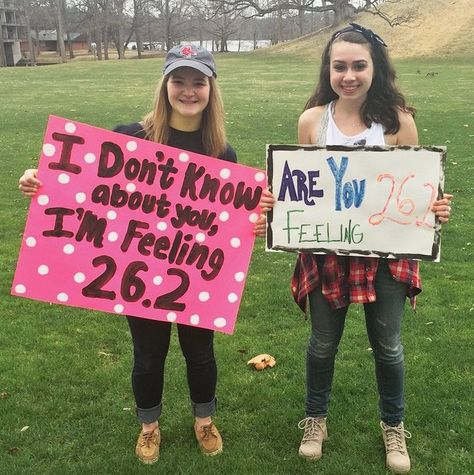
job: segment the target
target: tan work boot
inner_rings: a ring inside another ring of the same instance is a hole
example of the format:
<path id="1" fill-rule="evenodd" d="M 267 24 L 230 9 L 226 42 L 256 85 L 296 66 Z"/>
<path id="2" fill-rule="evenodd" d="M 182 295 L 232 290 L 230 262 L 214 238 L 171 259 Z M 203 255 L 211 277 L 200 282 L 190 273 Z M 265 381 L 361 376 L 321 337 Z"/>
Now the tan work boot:
<path id="1" fill-rule="evenodd" d="M 321 458 L 322 454 L 322 442 L 328 438 L 328 434 L 326 424 L 326 418 L 320 417 L 316 418 L 312 417 L 308 417 L 298 422 L 298 428 L 304 430 L 304 434 L 299 449 L 299 455 L 309 460 L 317 460 Z"/>
<path id="2" fill-rule="evenodd" d="M 145 432 L 142 430 L 138 438 L 136 446 L 136 454 L 140 461 L 146 464 L 153 464 L 158 460 L 159 456 L 160 442 L 161 440 L 159 426 L 153 430 Z"/>
<path id="3" fill-rule="evenodd" d="M 387 468 L 394 473 L 406 473 L 410 471 L 410 459 L 407 450 L 405 440 L 407 438 L 411 438 L 411 434 L 405 430 L 402 422 L 397 426 L 389 426 L 382 421 L 380 423 L 382 430 L 386 453 L 386 460 Z"/>
<path id="4" fill-rule="evenodd" d="M 223 444 L 221 436 L 213 422 L 211 422 L 198 428 L 194 425 L 194 432 L 200 448 L 203 454 L 209 456 L 213 456 L 218 454 L 222 452 L 223 448 Z"/>

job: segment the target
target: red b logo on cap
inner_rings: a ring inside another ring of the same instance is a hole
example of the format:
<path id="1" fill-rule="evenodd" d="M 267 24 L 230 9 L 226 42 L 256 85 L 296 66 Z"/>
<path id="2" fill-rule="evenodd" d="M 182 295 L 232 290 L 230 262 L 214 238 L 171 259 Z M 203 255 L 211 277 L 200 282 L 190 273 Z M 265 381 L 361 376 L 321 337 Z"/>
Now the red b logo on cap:
<path id="1" fill-rule="evenodd" d="M 180 54 L 183 56 L 193 56 L 197 55 L 197 53 L 193 51 L 191 44 L 186 46 L 183 46 L 180 51 Z"/>

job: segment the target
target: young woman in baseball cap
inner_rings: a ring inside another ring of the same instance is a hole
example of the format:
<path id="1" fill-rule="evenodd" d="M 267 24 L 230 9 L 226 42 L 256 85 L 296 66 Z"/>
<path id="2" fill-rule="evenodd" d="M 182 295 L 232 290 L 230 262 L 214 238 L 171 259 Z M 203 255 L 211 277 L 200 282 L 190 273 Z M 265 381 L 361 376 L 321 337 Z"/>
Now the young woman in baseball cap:
<path id="1" fill-rule="evenodd" d="M 237 162 L 236 153 L 226 140 L 223 102 L 217 83 L 216 65 L 210 52 L 199 46 L 189 44 L 173 47 L 166 56 L 162 79 L 157 88 L 153 110 L 144 117 L 142 121 L 116 127 L 114 131 L 201 154 L 212 156 L 230 162 Z M 137 415 L 142 426 L 136 445 L 136 455 L 144 463 L 150 464 L 158 461 L 161 441 L 159 422 L 162 410 L 162 399 L 165 361 L 170 343 L 172 323 L 127 316 L 133 342 L 134 358 L 132 373 L 132 386 L 135 398 Z M 178 338 L 186 363 L 188 384 L 194 421 L 194 433 L 201 451 L 206 455 L 216 455 L 222 451 L 222 438 L 211 418 L 216 412 L 216 394 L 217 370 L 213 345 L 213 331 L 192 326 L 177 324 Z M 19 182 L 19 189 L 29 197 L 34 196 L 41 184 L 37 178 L 37 170 L 26 170 Z"/>

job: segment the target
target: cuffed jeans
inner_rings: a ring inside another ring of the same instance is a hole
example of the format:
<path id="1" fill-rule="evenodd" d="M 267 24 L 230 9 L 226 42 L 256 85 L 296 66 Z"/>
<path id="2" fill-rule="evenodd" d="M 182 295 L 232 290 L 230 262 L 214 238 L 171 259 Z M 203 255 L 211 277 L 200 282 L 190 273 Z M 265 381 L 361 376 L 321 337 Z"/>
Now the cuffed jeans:
<path id="1" fill-rule="evenodd" d="M 142 423 L 150 423 L 158 420 L 161 415 L 165 360 L 169 349 L 171 332 L 171 323 L 133 317 L 127 317 L 132 337 L 134 350 L 134 362 L 131 379 L 136 405 L 137 416 Z M 207 417 L 213 415 L 216 410 L 216 399 L 215 395 L 217 378 L 217 368 L 214 355 L 213 342 L 214 332 L 210 330 L 177 324 L 178 336 L 181 349 L 186 361 L 187 377 L 193 414 L 198 417 Z"/>
<path id="2" fill-rule="evenodd" d="M 400 336 L 402 319 L 406 294 L 406 284 L 395 281 L 391 276 L 386 260 L 380 259 L 378 270 L 375 278 L 376 302 L 364 304 L 365 318 L 368 337 L 373 351 L 379 398 L 379 407 L 381 418 L 388 425 L 397 425 L 403 420 L 404 410 L 403 381 L 404 377 L 403 348 Z M 309 295 L 312 325 L 312 333 L 307 350 L 307 382 L 306 415 L 310 417 L 327 417 L 334 370 L 335 358 L 343 331 L 348 307 L 333 310 L 324 298 L 320 287 Z"/>

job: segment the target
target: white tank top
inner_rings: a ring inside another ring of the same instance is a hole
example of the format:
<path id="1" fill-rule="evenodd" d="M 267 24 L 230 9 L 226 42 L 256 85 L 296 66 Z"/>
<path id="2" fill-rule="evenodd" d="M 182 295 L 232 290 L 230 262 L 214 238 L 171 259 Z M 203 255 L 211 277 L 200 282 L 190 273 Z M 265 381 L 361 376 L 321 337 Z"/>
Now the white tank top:
<path id="1" fill-rule="evenodd" d="M 382 124 L 372 122 L 371 127 L 354 136 L 347 136 L 341 132 L 334 121 L 332 112 L 333 108 L 333 101 L 328 106 L 327 115 L 328 113 L 328 121 L 326 135 L 326 145 L 360 146 L 371 145 L 385 145 L 384 130 Z"/>

